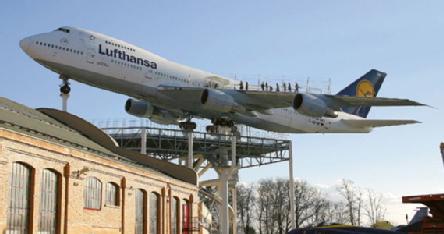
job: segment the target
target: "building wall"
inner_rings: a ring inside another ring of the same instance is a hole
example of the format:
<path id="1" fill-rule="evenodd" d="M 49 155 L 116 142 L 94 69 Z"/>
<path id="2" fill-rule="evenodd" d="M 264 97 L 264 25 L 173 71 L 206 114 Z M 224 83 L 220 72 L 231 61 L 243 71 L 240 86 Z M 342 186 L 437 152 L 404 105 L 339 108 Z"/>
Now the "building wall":
<path id="1" fill-rule="evenodd" d="M 160 233 L 170 233 L 170 201 L 174 196 L 179 198 L 181 207 L 185 198 L 192 202 L 192 215 L 197 217 L 198 190 L 196 186 L 180 181 L 164 175 L 159 172 L 115 160 L 89 152 L 67 147 L 40 139 L 21 134 L 8 130 L 0 129 L 0 184 L 0 233 L 7 233 L 7 223 L 10 194 L 9 188 L 12 166 L 13 162 L 21 162 L 33 168 L 33 181 L 32 188 L 34 195 L 31 200 L 32 214 L 32 233 L 38 233 L 41 182 L 42 173 L 45 168 L 51 169 L 60 175 L 58 220 L 59 229 L 57 233 L 135 233 L 135 195 L 136 189 L 144 189 L 147 193 L 146 213 L 147 221 L 147 233 L 149 233 L 149 198 L 151 191 L 159 194 L 160 203 L 159 214 Z M 93 176 L 102 181 L 101 203 L 100 210 L 84 209 L 84 186 L 86 179 Z M 111 206 L 105 205 L 106 184 L 112 182 L 119 186 L 119 206 Z"/>

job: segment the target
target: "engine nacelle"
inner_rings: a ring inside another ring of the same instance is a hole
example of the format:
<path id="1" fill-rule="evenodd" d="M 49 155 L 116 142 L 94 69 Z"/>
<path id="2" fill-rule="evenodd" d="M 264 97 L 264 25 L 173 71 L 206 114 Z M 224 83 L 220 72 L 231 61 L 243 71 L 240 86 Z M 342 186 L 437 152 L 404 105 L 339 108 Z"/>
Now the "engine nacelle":
<path id="1" fill-rule="evenodd" d="M 336 115 L 333 110 L 331 110 L 323 100 L 313 95 L 309 94 L 297 94 L 294 99 L 293 102 L 293 108 L 301 114 L 313 117 L 337 117 L 337 113 Z"/>
<path id="2" fill-rule="evenodd" d="M 239 104 L 235 102 L 232 96 L 228 95 L 223 92 L 219 90 L 211 89 L 206 89 L 202 91 L 201 98 L 200 100 L 205 109 L 213 111 L 223 112 L 228 113 L 228 112 L 243 111 L 243 108 Z"/>
<path id="3" fill-rule="evenodd" d="M 168 110 L 164 109 L 154 106 L 148 102 L 136 100 L 131 98 L 126 101 L 125 109 L 128 114 L 143 118 L 148 118 L 152 121 L 161 124 L 177 124 L 180 119 L 181 114 L 174 114 Z"/>
<path id="4" fill-rule="evenodd" d="M 133 115 L 139 117 L 146 117 L 144 118 L 150 117 L 153 115 L 155 108 L 154 106 L 149 103 L 145 101 L 141 101 L 133 99 L 132 100 L 131 98 L 127 100 L 125 104 L 125 110 L 128 114 Z"/>

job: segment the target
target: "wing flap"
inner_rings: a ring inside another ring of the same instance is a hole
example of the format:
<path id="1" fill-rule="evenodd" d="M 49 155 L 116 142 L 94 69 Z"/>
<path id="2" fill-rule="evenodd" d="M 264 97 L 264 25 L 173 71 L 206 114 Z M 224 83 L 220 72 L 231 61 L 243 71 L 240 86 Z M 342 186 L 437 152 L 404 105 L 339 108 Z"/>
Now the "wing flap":
<path id="1" fill-rule="evenodd" d="M 294 93 L 284 92 L 278 92 L 258 91 L 252 90 L 250 91 L 238 91 L 240 95 L 246 97 L 238 99 L 240 103 L 251 108 L 249 109 L 260 111 L 273 108 L 285 108 L 291 106 L 295 95 Z"/>
<path id="2" fill-rule="evenodd" d="M 415 120 L 396 120 L 368 119 L 343 119 L 345 120 L 341 120 L 346 124 L 356 128 L 380 127 L 387 126 L 396 126 L 403 125 L 421 123 Z"/>

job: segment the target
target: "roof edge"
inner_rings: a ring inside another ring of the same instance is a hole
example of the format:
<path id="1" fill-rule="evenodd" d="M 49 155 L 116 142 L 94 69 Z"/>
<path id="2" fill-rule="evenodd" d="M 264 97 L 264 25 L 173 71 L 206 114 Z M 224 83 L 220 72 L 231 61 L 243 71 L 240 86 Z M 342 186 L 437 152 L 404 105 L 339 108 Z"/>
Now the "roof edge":
<path id="1" fill-rule="evenodd" d="M 89 122 L 77 116 L 64 111 L 50 108 L 37 108 L 38 111 L 56 120 L 77 131 L 84 136 L 112 152 L 130 160 L 159 171 L 168 175 L 176 179 L 196 185 L 197 185 L 197 174 L 194 170 L 168 162 L 135 152 L 119 148 L 113 138 Z"/>

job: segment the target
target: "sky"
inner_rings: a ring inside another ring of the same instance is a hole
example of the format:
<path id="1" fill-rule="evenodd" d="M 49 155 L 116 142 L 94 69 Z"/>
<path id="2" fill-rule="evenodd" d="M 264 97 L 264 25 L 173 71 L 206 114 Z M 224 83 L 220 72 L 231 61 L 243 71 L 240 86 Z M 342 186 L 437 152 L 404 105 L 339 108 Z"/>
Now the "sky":
<path id="1" fill-rule="evenodd" d="M 0 9 L 0 65 L 0 95 L 31 107 L 47 107 L 60 108 L 57 75 L 33 61 L 18 46 L 19 40 L 27 36 L 52 30 L 65 25 L 80 27 L 103 33 L 129 42 L 176 62 L 219 74 L 236 74 L 236 78 L 257 82 L 257 77 L 303 81 L 308 77 L 319 84 L 330 78 L 332 92 L 338 91 L 371 69 L 376 68 L 388 74 L 378 96 L 408 98 L 427 104 L 432 107 L 408 107 L 372 108 L 368 118 L 402 118 L 419 120 L 421 124 L 377 129 L 368 134 L 302 134 L 282 135 L 293 140 L 294 174 L 298 178 L 320 186 L 332 187 L 343 178 L 351 179 L 359 186 L 387 194 L 391 200 L 388 218 L 396 223 L 403 223 L 405 212 L 410 212 L 415 206 L 401 205 L 401 196 L 444 192 L 443 178 L 444 170 L 438 144 L 444 139 L 443 120 L 444 29 L 443 1 L 368 0 L 330 1 L 309 0 L 305 1 L 146 1 L 5 1 Z M 88 120 L 101 119 L 132 118 L 124 112 L 125 96 L 94 88 L 72 81 L 69 111 Z M 253 182 L 265 178 L 288 177 L 287 163 L 240 171 L 240 181 Z"/>

